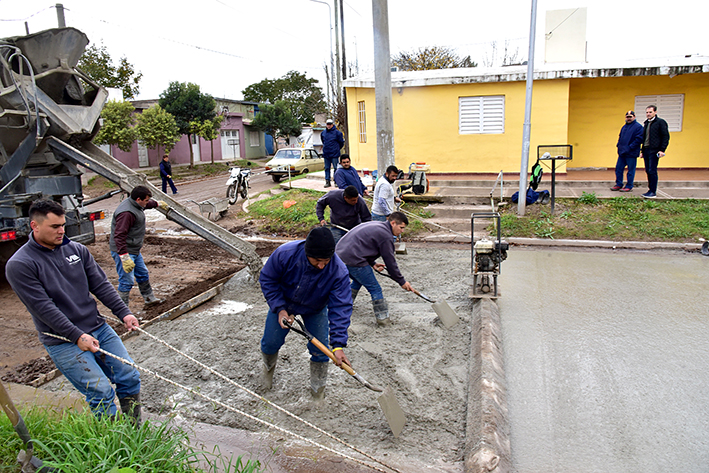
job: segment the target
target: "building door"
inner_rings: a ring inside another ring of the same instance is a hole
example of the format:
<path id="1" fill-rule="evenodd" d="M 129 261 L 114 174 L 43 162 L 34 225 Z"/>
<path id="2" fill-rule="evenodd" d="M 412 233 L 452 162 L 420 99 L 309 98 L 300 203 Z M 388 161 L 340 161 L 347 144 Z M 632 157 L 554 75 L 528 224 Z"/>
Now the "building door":
<path id="1" fill-rule="evenodd" d="M 240 159 L 241 155 L 240 150 L 240 137 L 239 130 L 222 130 L 221 134 L 222 159 Z"/>
<path id="2" fill-rule="evenodd" d="M 195 163 L 201 161 L 200 143 L 200 139 L 196 134 L 192 134 L 191 136 L 192 142 L 192 148 L 193 152 L 194 160 Z"/>
<path id="3" fill-rule="evenodd" d="M 138 153 L 139 167 L 148 167 L 149 165 L 148 150 L 145 146 L 138 143 Z"/>

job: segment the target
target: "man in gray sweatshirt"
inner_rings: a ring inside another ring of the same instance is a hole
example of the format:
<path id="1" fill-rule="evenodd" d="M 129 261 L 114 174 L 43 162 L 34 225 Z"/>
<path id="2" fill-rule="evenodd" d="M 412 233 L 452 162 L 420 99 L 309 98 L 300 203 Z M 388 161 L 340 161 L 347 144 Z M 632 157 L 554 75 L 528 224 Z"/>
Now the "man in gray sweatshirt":
<path id="1" fill-rule="evenodd" d="M 124 303 L 86 247 L 67 238 L 64 233 L 65 213 L 61 205 L 51 200 L 39 200 L 32 204 L 29 211 L 31 232 L 29 239 L 10 259 L 6 265 L 6 278 L 31 315 L 41 341 L 57 367 L 65 376 L 85 397 L 95 415 L 99 417 L 104 415 L 115 416 L 118 410 L 112 400 L 118 395 L 122 412 L 131 417 L 136 424 L 140 422 L 140 376 L 135 368 L 98 352 L 99 348 L 132 362 L 120 339 L 100 314 L 92 294 L 118 317 L 129 331 L 137 329 L 139 322 Z M 63 340 L 51 335 L 61 336 Z"/>
<path id="2" fill-rule="evenodd" d="M 401 212 L 395 211 L 388 216 L 386 221 L 374 221 L 366 222 L 356 226 L 341 238 L 336 247 L 336 253 L 345 264 L 352 280 L 351 287 L 353 303 L 358 292 L 362 286 L 366 287 L 372 299 L 373 308 L 377 324 L 382 326 L 390 324 L 387 302 L 384 298 L 382 290 L 374 274 L 373 269 L 381 272 L 385 267 L 388 273 L 404 290 L 413 291 L 412 287 L 405 279 L 399 269 L 395 258 L 394 237 L 399 236 L 408 224 L 408 218 Z M 385 264 L 375 262 L 380 256 Z"/>

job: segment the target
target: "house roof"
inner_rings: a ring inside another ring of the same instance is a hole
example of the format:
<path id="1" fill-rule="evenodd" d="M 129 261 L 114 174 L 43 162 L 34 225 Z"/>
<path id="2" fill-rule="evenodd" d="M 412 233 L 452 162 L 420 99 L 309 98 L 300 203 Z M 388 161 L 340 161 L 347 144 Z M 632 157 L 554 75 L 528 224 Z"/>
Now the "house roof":
<path id="1" fill-rule="evenodd" d="M 630 61 L 626 61 L 622 64 L 558 63 L 545 64 L 534 69 L 534 80 L 543 80 L 581 78 L 674 75 L 693 73 L 709 73 L 709 56 L 693 56 L 688 57 Z M 394 72 L 391 73 L 391 82 L 393 87 L 415 87 L 436 85 L 499 82 L 526 81 L 527 65 L 508 66 L 487 68 L 483 67 Z M 374 88 L 375 84 L 373 73 L 347 79 L 343 81 L 343 87 L 364 88 Z"/>

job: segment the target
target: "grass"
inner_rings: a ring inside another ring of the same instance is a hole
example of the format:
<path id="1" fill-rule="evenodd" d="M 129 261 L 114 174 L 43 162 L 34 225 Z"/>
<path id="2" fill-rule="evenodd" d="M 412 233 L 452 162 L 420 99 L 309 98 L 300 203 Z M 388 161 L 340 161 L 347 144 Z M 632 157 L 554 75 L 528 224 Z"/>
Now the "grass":
<path id="1" fill-rule="evenodd" d="M 691 199 L 660 201 L 621 197 L 609 199 L 599 199 L 593 194 L 584 193 L 580 199 L 557 199 L 555 205 L 555 214 L 551 215 L 549 206 L 536 204 L 527 207 L 525 216 L 518 218 L 516 205 L 501 211 L 501 222 L 502 232 L 505 237 L 525 237 L 622 241 L 652 241 L 697 242 L 701 238 L 709 238 L 709 201 Z"/>
<path id="2" fill-rule="evenodd" d="M 319 191 L 300 189 L 291 189 L 273 197 L 252 203 L 249 207 L 249 212 L 252 217 L 260 219 L 260 230 L 264 232 L 290 236 L 305 237 L 311 228 L 319 224 L 315 212 L 316 202 L 324 194 Z M 413 236 L 426 230 L 425 225 L 415 218 L 409 218 L 410 222 L 404 233 L 404 237 Z M 425 204 L 407 203 L 401 209 L 424 218 L 430 217 L 431 213 L 424 209 Z M 287 208 L 283 204 L 288 201 L 294 201 L 295 204 Z M 325 209 L 325 219 L 329 221 L 329 208 Z"/>
<path id="3" fill-rule="evenodd" d="M 263 471 L 261 462 L 224 456 L 199 450 L 190 445 L 187 432 L 170 421 L 164 422 L 147 421 L 137 430 L 126 420 L 99 421 L 89 413 L 82 414 L 68 413 L 62 414 L 36 408 L 21 413 L 34 441 L 34 455 L 47 465 L 65 473 L 99 473 L 195 472 L 255 473 Z M 5 415 L 0 420 L 0 473 L 20 472 L 16 460 L 17 454 L 24 446 Z"/>

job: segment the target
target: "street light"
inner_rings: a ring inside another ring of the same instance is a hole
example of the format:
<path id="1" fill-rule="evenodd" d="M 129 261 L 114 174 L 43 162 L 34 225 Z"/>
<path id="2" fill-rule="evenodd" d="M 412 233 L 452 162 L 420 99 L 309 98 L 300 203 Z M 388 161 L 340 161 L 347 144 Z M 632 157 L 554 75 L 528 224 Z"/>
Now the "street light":
<path id="1" fill-rule="evenodd" d="M 330 23 L 330 55 L 331 63 L 330 76 L 328 79 L 328 89 L 330 97 L 329 97 L 331 109 L 334 109 L 334 104 L 332 86 L 332 75 L 335 73 L 334 68 L 333 58 L 332 41 L 332 13 L 331 9 L 330 4 L 324 1 L 320 0 L 309 0 L 317 3 L 325 4 L 328 8 L 329 12 L 328 16 Z"/>

